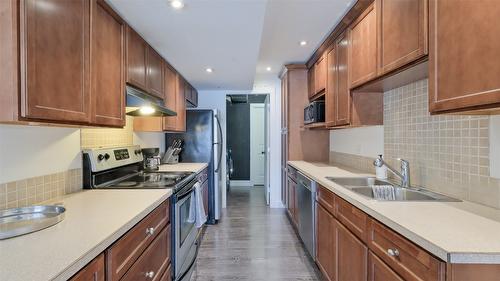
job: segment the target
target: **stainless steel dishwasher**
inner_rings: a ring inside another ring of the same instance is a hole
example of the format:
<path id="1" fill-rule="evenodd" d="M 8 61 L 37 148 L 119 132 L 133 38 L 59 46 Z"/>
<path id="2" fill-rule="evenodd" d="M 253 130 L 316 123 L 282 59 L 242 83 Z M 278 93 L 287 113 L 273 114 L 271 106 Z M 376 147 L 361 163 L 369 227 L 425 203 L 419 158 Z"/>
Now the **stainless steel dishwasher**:
<path id="1" fill-rule="evenodd" d="M 315 220 L 316 218 L 315 211 L 316 183 L 299 172 L 297 174 L 297 192 L 299 220 L 298 219 L 299 230 L 299 234 L 306 248 L 314 261 L 315 259 L 315 242 L 316 225 Z"/>

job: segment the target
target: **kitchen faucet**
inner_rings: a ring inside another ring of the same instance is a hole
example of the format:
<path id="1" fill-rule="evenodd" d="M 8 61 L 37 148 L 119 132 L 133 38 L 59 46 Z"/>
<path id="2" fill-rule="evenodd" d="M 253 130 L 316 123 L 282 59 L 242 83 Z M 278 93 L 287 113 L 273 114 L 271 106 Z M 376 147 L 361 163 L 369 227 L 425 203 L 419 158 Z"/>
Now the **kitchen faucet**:
<path id="1" fill-rule="evenodd" d="M 410 171 L 409 162 L 403 159 L 399 158 L 398 159 L 401 163 L 401 172 L 396 171 L 396 170 L 389 165 L 381 158 L 378 158 L 374 160 L 373 164 L 377 167 L 381 167 L 385 165 L 388 169 L 390 171 L 395 175 L 401 179 L 401 187 L 405 188 L 409 188 L 410 186 Z"/>

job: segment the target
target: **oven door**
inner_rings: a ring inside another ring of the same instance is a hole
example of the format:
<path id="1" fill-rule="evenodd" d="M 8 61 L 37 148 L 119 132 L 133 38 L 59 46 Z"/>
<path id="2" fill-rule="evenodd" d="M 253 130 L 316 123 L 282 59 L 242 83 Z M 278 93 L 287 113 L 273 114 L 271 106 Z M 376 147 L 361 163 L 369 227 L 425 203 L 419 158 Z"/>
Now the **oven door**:
<path id="1" fill-rule="evenodd" d="M 182 280 L 186 279 L 186 274 L 190 274 L 195 262 L 198 250 L 196 241 L 198 232 L 195 226 L 194 215 L 189 213 L 195 209 L 190 205 L 195 202 L 194 197 L 194 191 L 193 187 L 194 183 L 190 183 L 189 186 L 180 191 L 175 204 L 175 280 Z"/>

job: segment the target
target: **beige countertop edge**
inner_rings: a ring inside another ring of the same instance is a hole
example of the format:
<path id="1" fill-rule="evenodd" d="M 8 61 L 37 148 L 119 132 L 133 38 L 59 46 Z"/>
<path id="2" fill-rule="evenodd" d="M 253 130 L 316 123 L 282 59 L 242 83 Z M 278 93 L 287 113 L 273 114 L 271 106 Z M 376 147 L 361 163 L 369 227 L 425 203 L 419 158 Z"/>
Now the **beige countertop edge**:
<path id="1" fill-rule="evenodd" d="M 167 193 L 160 198 L 147 208 L 140 213 L 136 215 L 133 219 L 129 221 L 119 229 L 93 248 L 93 249 L 86 253 L 81 257 L 66 268 L 55 277 L 54 276 L 53 280 L 67 280 L 79 271 L 86 265 L 103 252 L 123 235 L 144 218 L 163 202 L 168 199 L 171 195 L 171 193 Z"/>
<path id="2" fill-rule="evenodd" d="M 306 169 L 300 165 L 300 162 L 311 164 L 311 162 L 301 161 L 289 161 L 288 163 L 308 177 L 324 186 L 337 195 L 355 206 L 365 212 L 372 217 L 384 224 L 398 233 L 444 261 L 451 263 L 464 264 L 500 264 L 500 253 L 485 253 L 475 252 L 473 253 L 448 251 L 395 222 L 377 211 L 372 209 L 355 198 L 360 196 L 339 185 L 327 180 L 326 178 L 319 178 L 311 173 Z M 352 176 L 363 176 L 370 175 L 369 173 L 359 174 L 346 170 L 342 171 L 349 174 Z M 322 164 L 322 167 L 328 167 L 328 164 Z M 433 204 L 444 204 L 439 202 L 433 202 Z M 333 168 L 343 169 L 333 166 L 329 166 Z"/>

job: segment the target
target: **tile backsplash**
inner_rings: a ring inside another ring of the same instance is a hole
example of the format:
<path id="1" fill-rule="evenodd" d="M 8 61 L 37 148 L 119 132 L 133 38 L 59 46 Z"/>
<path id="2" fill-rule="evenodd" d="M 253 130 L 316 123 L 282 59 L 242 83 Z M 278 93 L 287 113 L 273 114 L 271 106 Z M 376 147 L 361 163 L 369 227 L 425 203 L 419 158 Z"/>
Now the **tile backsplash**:
<path id="1" fill-rule="evenodd" d="M 107 147 L 114 146 L 125 146 L 133 144 L 133 117 L 129 116 L 126 116 L 126 123 L 125 127 L 113 129 L 114 128 L 87 128 L 81 129 L 81 147 L 84 148 Z"/>
<path id="2" fill-rule="evenodd" d="M 79 191 L 82 189 L 82 169 L 72 169 L 67 171 L 36 177 L 0 184 L 0 209 L 13 208 L 22 207 L 39 203 L 48 200 L 54 199 L 63 195 Z"/>
<path id="3" fill-rule="evenodd" d="M 392 166 L 399 169 L 398 157 L 410 161 L 410 171 L 412 184 L 423 187 L 461 199 L 471 201 L 492 207 L 500 208 L 500 180 L 490 177 L 489 141 L 490 117 L 478 115 L 430 115 L 428 109 L 428 80 L 424 79 L 384 93 L 384 158 Z M 331 151 L 330 156 L 330 163 L 339 163 L 368 172 L 375 172 L 370 166 L 373 159 L 361 156 Z"/>

